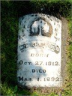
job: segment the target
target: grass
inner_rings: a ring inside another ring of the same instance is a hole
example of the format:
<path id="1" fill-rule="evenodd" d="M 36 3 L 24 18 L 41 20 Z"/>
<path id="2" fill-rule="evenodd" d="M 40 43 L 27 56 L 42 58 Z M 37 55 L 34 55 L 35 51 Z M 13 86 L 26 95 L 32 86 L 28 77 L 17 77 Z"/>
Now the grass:
<path id="1" fill-rule="evenodd" d="M 25 14 L 34 13 L 41 13 L 41 12 L 47 14 L 53 15 L 59 18 L 59 14 L 64 17 L 67 18 L 69 25 L 69 37 L 67 49 L 67 57 L 68 55 L 67 68 L 68 76 L 65 81 L 65 85 L 62 91 L 61 92 L 62 96 L 72 96 L 72 29 L 72 17 L 71 10 L 72 0 L 63 0 L 65 1 L 57 0 L 50 0 L 36 1 L 32 0 L 29 2 L 30 1 L 24 2 L 24 1 L 22 2 L 10 1 L 6 0 L 8 1 L 1 1 L 1 42 L 0 40 L 1 46 L 1 81 L 2 81 L 0 85 L 1 90 L 1 94 L 3 95 L 12 96 L 20 96 L 24 95 L 39 96 L 59 96 L 59 94 L 55 92 L 49 92 L 46 94 L 42 93 L 40 90 L 28 89 L 23 89 L 19 87 L 18 88 L 16 77 L 17 65 L 16 67 L 17 59 L 17 43 L 18 27 L 18 21 L 19 17 L 25 15 Z M 41 10 L 42 6 L 44 8 L 43 12 Z"/>

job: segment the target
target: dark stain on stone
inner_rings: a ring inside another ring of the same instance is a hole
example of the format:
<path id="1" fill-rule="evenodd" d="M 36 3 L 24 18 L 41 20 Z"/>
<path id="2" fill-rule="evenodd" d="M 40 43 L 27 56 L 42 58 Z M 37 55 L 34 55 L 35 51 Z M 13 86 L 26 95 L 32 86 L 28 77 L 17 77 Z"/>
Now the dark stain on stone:
<path id="1" fill-rule="evenodd" d="M 22 27 L 25 28 L 25 25 Z"/>

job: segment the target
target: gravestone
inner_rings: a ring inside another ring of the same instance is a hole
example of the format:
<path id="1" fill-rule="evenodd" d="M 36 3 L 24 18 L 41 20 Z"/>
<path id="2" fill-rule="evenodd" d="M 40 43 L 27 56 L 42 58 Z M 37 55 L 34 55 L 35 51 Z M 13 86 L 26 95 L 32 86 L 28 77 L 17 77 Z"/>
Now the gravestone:
<path id="1" fill-rule="evenodd" d="M 55 17 L 49 15 L 41 14 L 29 14 L 24 16 L 19 19 L 19 23 L 18 40 L 18 55 L 17 68 L 18 66 L 17 74 L 17 78 L 19 85 L 23 86 L 23 87 L 27 86 L 25 87 L 61 87 L 62 85 L 61 67 L 61 38 L 62 24 L 61 20 L 60 20 Z"/>

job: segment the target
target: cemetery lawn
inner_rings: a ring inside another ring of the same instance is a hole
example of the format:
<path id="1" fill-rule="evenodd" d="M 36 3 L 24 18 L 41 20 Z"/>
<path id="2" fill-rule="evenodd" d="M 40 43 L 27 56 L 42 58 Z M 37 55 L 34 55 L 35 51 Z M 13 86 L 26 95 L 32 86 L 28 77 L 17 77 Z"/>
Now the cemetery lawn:
<path id="1" fill-rule="evenodd" d="M 4 0 L 6 1 L 1 1 L 1 42 L 0 40 L 1 46 L 1 84 L 0 82 L 1 95 L 6 96 L 25 96 L 29 95 L 32 96 L 72 96 L 72 10 L 72 0 L 64 0 L 66 1 L 55 0 L 35 1 L 37 0 L 25 1 L 12 1 Z M 26 14 L 33 13 L 39 13 L 37 12 L 41 13 L 53 15 L 57 17 L 57 18 L 64 17 L 68 22 L 68 29 L 69 27 L 68 35 L 66 51 L 67 58 L 66 65 L 66 71 L 67 77 L 65 79 L 64 86 L 58 90 L 57 91 L 52 88 L 49 91 L 45 92 L 47 90 L 41 90 L 40 88 L 36 89 L 37 88 L 31 89 L 23 89 L 17 85 L 17 80 L 16 76 L 17 70 L 17 46 L 18 40 L 17 42 L 18 30 L 18 21 L 19 17 L 20 17 Z M 44 10 L 45 11 L 41 12 L 40 8 L 41 10 L 42 7 Z"/>

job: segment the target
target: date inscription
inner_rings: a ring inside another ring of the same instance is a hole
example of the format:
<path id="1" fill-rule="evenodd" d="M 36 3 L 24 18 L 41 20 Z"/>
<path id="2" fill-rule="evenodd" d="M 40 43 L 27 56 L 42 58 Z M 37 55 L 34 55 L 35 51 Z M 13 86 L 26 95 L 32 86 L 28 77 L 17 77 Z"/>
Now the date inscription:
<path id="1" fill-rule="evenodd" d="M 18 64 L 30 65 L 34 65 L 32 64 L 37 65 L 43 65 L 54 66 L 58 66 L 59 64 L 59 62 L 57 61 L 54 62 L 50 61 L 46 62 L 40 61 L 35 61 L 34 63 L 30 62 L 23 62 L 21 59 Z"/>
<path id="2" fill-rule="evenodd" d="M 60 81 L 60 78 L 58 77 L 46 77 L 48 78 L 39 79 L 41 78 L 36 78 L 37 81 Z M 33 78 L 25 78 L 18 76 L 20 77 L 17 77 L 19 81 L 33 81 Z"/>

